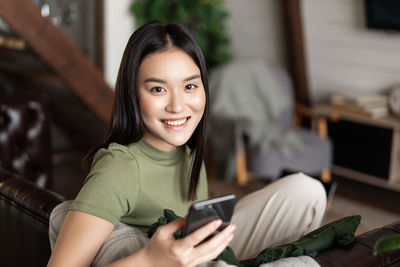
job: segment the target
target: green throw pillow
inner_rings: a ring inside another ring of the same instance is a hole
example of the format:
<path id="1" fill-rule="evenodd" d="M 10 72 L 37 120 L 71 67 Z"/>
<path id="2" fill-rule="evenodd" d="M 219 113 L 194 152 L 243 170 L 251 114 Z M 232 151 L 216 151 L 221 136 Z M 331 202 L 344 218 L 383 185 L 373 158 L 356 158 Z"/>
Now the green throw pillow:
<path id="1" fill-rule="evenodd" d="M 276 247 L 266 248 L 254 258 L 242 261 L 238 261 L 232 249 L 228 247 L 218 256 L 216 260 L 222 260 L 228 263 L 236 266 L 247 267 L 259 266 L 261 264 L 284 258 L 305 255 L 312 257 L 316 257 L 318 253 L 334 246 L 337 244 L 343 246 L 350 244 L 354 241 L 354 234 L 361 220 L 361 215 L 356 215 L 354 216 L 349 216 L 330 223 L 315 230 L 309 233 L 298 240 L 292 243 Z M 164 216 L 161 216 L 158 221 L 153 224 L 148 232 L 148 236 L 150 239 L 158 227 L 176 219 L 179 218 L 172 210 L 164 210 Z M 173 235 L 178 239 L 183 237 L 183 231 L 181 229 Z"/>

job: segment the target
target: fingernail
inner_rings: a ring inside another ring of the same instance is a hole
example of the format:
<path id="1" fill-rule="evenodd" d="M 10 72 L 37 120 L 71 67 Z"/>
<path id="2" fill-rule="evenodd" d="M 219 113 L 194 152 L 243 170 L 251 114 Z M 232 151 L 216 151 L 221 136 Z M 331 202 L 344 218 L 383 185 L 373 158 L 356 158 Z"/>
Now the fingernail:
<path id="1" fill-rule="evenodd" d="M 218 219 L 220 220 L 215 221 L 214 225 L 216 226 L 214 227 L 217 227 L 221 225 L 222 224 L 222 220 Z"/>
<path id="2" fill-rule="evenodd" d="M 229 226 L 229 230 L 228 228 L 229 232 L 233 232 L 236 228 L 236 225 L 232 224 L 230 225 Z"/>

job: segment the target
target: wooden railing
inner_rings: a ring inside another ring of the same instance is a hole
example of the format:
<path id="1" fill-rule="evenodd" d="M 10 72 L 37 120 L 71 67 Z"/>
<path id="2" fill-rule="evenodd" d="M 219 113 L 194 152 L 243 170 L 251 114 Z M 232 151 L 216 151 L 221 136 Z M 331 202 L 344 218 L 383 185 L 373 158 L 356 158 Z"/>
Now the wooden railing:
<path id="1" fill-rule="evenodd" d="M 14 33 L 20 38 L 25 41 L 28 48 L 34 52 L 42 61 L 46 65 L 54 71 L 55 75 L 61 78 L 66 85 L 66 87 L 82 100 L 95 114 L 105 122 L 109 122 L 112 108 L 113 98 L 113 92 L 104 80 L 100 72 L 74 44 L 57 28 L 47 19 L 41 16 L 38 6 L 34 4 L 32 0 L 8 0 L 4 1 L 0 1 L 0 15 L 9 25 Z"/>

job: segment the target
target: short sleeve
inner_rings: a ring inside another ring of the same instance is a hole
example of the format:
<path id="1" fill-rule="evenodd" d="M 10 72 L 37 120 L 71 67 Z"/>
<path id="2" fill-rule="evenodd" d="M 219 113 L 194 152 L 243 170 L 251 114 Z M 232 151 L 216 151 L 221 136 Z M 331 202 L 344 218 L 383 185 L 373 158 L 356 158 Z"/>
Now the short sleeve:
<path id="1" fill-rule="evenodd" d="M 119 222 L 121 217 L 129 213 L 132 213 L 139 197 L 140 187 L 140 173 L 137 161 L 133 155 L 125 147 L 118 145 L 110 145 L 109 149 L 100 149 L 96 154 L 94 158 L 91 170 L 85 181 L 85 183 L 74 201 L 70 209 L 84 212 L 99 217 L 108 221 L 115 225 Z"/>

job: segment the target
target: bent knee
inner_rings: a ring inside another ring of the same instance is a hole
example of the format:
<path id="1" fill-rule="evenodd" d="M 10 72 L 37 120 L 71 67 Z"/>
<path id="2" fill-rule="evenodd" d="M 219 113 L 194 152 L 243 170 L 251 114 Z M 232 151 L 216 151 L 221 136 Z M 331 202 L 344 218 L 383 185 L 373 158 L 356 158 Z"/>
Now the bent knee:
<path id="1" fill-rule="evenodd" d="M 282 188 L 287 189 L 287 193 L 291 195 L 290 196 L 296 198 L 301 196 L 301 198 L 307 197 L 310 201 L 314 201 L 321 202 L 321 204 L 326 203 L 326 192 L 321 182 L 318 180 L 307 175 L 303 173 L 297 173 L 295 174 L 289 175 L 281 179 L 282 183 L 283 183 Z"/>

